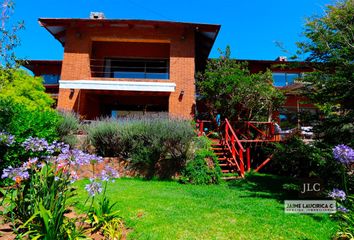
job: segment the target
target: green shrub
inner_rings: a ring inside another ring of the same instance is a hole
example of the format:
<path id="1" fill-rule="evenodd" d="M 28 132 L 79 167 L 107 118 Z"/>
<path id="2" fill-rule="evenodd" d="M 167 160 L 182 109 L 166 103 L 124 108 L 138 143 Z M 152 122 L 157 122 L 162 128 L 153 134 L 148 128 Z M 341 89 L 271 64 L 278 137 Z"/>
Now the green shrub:
<path id="1" fill-rule="evenodd" d="M 105 156 L 118 156 L 127 159 L 133 169 L 137 170 L 143 175 L 148 178 L 156 176 L 160 178 L 170 178 L 182 170 L 186 161 L 190 144 L 195 134 L 193 127 L 189 121 L 175 119 L 161 118 L 156 118 L 152 119 L 146 118 L 140 119 L 130 119 L 122 121 L 118 121 L 113 119 L 107 119 L 94 123 L 87 128 L 88 135 L 88 139 L 92 145 L 94 145 L 99 154 Z"/>
<path id="2" fill-rule="evenodd" d="M 296 178 L 305 178 L 314 177 L 321 178 L 328 187 L 338 187 L 341 182 L 337 180 L 342 178 L 342 167 L 338 162 L 333 159 L 332 152 L 332 148 L 324 145 L 313 145 L 305 144 L 301 139 L 294 137 L 283 143 L 277 145 L 273 159 L 270 162 L 268 166 L 266 166 L 266 171 L 283 176 L 288 176 Z"/>
<path id="3" fill-rule="evenodd" d="M 182 173 L 181 181 L 187 183 L 198 184 L 196 185 L 205 184 L 219 184 L 221 177 L 221 170 L 218 161 L 217 157 L 211 149 L 211 145 L 210 140 L 205 137 L 199 137 L 195 142 L 195 146 L 197 149 L 192 160 L 187 163 L 185 168 Z"/>
<path id="4" fill-rule="evenodd" d="M 55 110 L 49 108 L 45 109 L 38 109 L 35 111 L 22 104 L 14 102 L 11 98 L 5 99 L 0 97 L 0 132 L 4 132 L 11 133 L 16 138 L 16 143 L 8 147 L 1 147 L 0 152 L 0 156 L 1 162 L 0 167 L 0 171 L 8 166 L 17 166 L 28 159 L 29 155 L 27 151 L 20 147 L 21 143 L 30 136 L 47 139 L 49 141 L 58 140 L 58 135 L 57 128 L 60 117 Z"/>
<path id="5" fill-rule="evenodd" d="M 48 139 L 46 140 L 51 141 L 58 139 L 58 134 L 57 130 L 60 118 L 56 111 L 50 108 L 38 109 L 33 110 L 25 105 L 16 102 L 10 98 L 7 99 L 0 97 L 0 130 L 8 132 L 14 135 L 18 142 L 22 142 L 30 136 L 35 137 Z"/>
<path id="6" fill-rule="evenodd" d="M 75 135 L 78 131 L 80 127 L 80 122 L 79 117 L 76 113 L 72 112 L 64 111 L 60 111 L 59 113 L 62 117 L 59 122 L 58 125 L 58 132 L 60 140 L 70 145 L 70 146 L 74 146 L 77 144 L 78 140 L 76 136 Z"/>

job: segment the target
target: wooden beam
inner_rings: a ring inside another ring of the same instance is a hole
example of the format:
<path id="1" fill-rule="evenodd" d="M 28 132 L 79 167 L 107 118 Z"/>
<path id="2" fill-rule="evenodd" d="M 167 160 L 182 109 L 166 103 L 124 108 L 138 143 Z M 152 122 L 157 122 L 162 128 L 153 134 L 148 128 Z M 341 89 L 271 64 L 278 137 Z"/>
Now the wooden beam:
<path id="1" fill-rule="evenodd" d="M 171 40 L 169 39 L 154 39 L 136 38 L 126 38 L 108 37 L 92 37 L 91 40 L 93 41 L 110 42 L 129 42 L 146 43 L 171 43 Z"/>

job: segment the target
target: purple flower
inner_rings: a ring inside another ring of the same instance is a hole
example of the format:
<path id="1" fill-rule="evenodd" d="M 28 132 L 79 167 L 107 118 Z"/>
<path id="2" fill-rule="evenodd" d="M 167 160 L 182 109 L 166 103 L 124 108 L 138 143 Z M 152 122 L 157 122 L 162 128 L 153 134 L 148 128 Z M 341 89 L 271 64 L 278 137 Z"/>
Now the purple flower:
<path id="1" fill-rule="evenodd" d="M 22 167 L 16 168 L 12 168 L 11 166 L 3 170 L 3 174 L 2 174 L 1 178 L 6 179 L 4 178 L 9 178 L 17 182 L 18 183 L 21 181 L 30 177 L 28 172 L 26 168 Z"/>
<path id="2" fill-rule="evenodd" d="M 7 146 L 11 146 L 15 141 L 15 137 L 12 135 L 5 132 L 0 132 L 0 145 L 2 144 Z"/>
<path id="3" fill-rule="evenodd" d="M 348 146 L 344 145 L 345 144 L 340 144 L 333 148 L 333 155 L 336 160 L 345 165 L 351 164 L 354 163 L 354 150 Z"/>
<path id="4" fill-rule="evenodd" d="M 90 181 L 91 183 L 86 185 L 85 188 L 85 189 L 88 193 L 89 195 L 93 197 L 94 196 L 97 194 L 101 193 L 103 189 L 102 188 L 102 184 L 98 182 L 93 180 L 94 179 L 90 179 Z"/>
<path id="5" fill-rule="evenodd" d="M 65 161 L 65 160 L 69 161 L 71 165 L 82 166 L 96 163 L 104 161 L 103 160 L 103 158 L 96 155 L 93 155 L 89 154 L 77 149 L 72 149 L 74 150 L 66 150 L 59 154 L 57 158 L 57 159 L 58 162 Z"/>
<path id="6" fill-rule="evenodd" d="M 47 147 L 47 151 L 52 154 L 55 153 L 63 153 L 68 152 L 70 147 L 69 146 L 69 145 L 62 142 L 59 142 L 55 141 Z"/>
<path id="7" fill-rule="evenodd" d="M 27 151 L 38 152 L 40 152 L 45 151 L 48 147 L 48 142 L 44 139 L 42 139 L 30 137 L 29 138 L 25 140 L 22 144 L 23 148 L 24 146 Z"/>
<path id="8" fill-rule="evenodd" d="M 343 213 L 348 213 L 350 210 L 344 207 L 340 206 L 338 208 L 337 206 L 337 211 L 339 211 Z"/>
<path id="9" fill-rule="evenodd" d="M 330 192 L 328 196 L 335 200 L 339 200 L 342 201 L 346 199 L 346 193 L 342 190 L 334 188 L 332 192 Z"/>
<path id="10" fill-rule="evenodd" d="M 76 173 L 78 172 L 72 171 L 70 172 L 71 180 L 70 182 L 72 183 L 78 180 L 79 178 L 78 174 Z"/>
<path id="11" fill-rule="evenodd" d="M 27 162 L 23 163 L 22 167 L 25 168 L 30 168 L 30 167 L 38 162 L 38 158 L 36 157 L 32 158 L 29 158 L 29 160 Z"/>
<path id="12" fill-rule="evenodd" d="M 109 166 L 105 166 L 105 169 L 101 171 L 100 176 L 99 176 L 102 181 L 109 181 L 111 178 L 113 182 L 114 180 L 112 179 L 116 178 L 120 177 L 119 176 L 118 172 L 113 168 Z"/>

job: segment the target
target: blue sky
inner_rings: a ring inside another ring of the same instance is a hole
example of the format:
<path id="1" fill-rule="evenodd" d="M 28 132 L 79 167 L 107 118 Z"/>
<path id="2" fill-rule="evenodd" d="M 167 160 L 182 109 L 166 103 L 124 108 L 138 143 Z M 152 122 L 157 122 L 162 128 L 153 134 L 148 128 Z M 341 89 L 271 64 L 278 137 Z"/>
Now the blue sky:
<path id="1" fill-rule="evenodd" d="M 35 59 L 62 59 L 63 53 L 63 47 L 44 28 L 40 27 L 37 20 L 41 17 L 49 17 L 58 18 L 62 17 L 87 18 L 91 11 L 103 11 L 108 18 L 147 19 L 180 21 L 221 24 L 221 30 L 209 57 L 218 57 L 218 48 L 224 49 L 227 45 L 231 45 L 232 57 L 239 59 L 255 59 L 272 60 L 281 55 L 286 55 L 276 46 L 275 42 L 282 42 L 286 49 L 293 53 L 296 49 L 295 42 L 300 40 L 305 18 L 315 14 L 319 15 L 323 14 L 324 6 L 331 3 L 331 0 L 223 0 L 214 1 L 208 0 L 181 0 L 175 1 L 167 0 L 60 0 L 15 0 L 16 4 L 15 12 L 13 19 L 17 20 L 24 19 L 26 28 L 20 35 L 22 44 L 16 51 L 18 58 Z"/>

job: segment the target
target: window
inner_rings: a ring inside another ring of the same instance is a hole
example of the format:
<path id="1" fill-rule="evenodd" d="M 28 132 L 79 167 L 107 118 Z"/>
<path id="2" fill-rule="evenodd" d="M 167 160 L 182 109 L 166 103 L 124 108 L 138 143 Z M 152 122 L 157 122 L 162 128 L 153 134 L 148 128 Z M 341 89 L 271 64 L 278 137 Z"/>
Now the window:
<path id="1" fill-rule="evenodd" d="M 271 75 L 273 75 L 273 85 L 277 87 L 282 87 L 290 85 L 295 83 L 296 79 L 301 78 L 302 76 L 302 74 L 298 73 L 293 73 L 279 72 L 275 72 Z"/>
<path id="2" fill-rule="evenodd" d="M 151 60 L 143 59 L 113 59 L 105 59 L 105 68 L 104 72 L 105 72 L 104 76 L 112 78 L 124 78 L 157 79 L 169 79 L 169 61 L 166 59 L 149 59 Z"/>
<path id="3" fill-rule="evenodd" d="M 44 82 L 44 84 L 58 84 L 59 82 L 60 76 L 56 74 L 44 74 L 40 76 L 43 78 Z"/>

